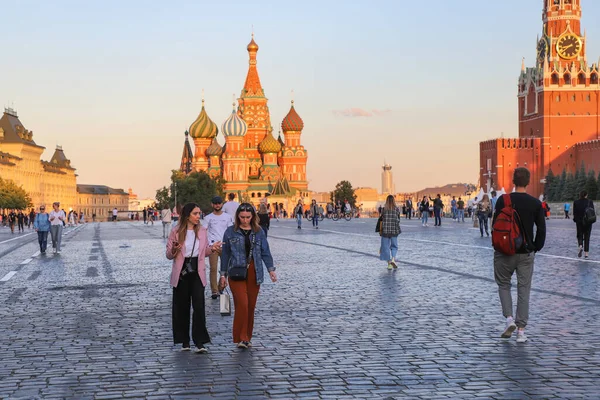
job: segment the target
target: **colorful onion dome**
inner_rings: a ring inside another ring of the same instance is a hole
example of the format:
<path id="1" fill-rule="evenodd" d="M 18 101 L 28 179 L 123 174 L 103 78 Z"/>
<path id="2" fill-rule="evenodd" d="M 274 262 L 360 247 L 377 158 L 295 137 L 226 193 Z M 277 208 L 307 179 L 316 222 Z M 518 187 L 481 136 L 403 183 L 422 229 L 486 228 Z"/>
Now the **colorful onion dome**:
<path id="1" fill-rule="evenodd" d="M 202 100 L 202 108 L 200 113 L 196 120 L 192 124 L 189 129 L 190 135 L 193 138 L 215 138 L 218 132 L 218 128 L 216 124 L 209 118 L 205 110 L 204 104 L 204 100 Z"/>
<path id="2" fill-rule="evenodd" d="M 250 43 L 248 44 L 247 49 L 248 52 L 257 52 L 259 48 L 259 47 L 254 40 L 254 36 L 252 33 L 252 39 Z"/>
<path id="3" fill-rule="evenodd" d="M 259 145 L 259 151 L 264 154 L 271 153 L 279 153 L 281 150 L 281 145 L 273 136 L 270 130 L 269 132 L 261 142 Z"/>
<path id="4" fill-rule="evenodd" d="M 223 123 L 222 128 L 222 132 L 225 137 L 231 136 L 245 136 L 247 129 L 247 125 L 245 121 L 237 115 L 235 108 L 235 104 L 233 104 L 234 108 L 231 114 Z"/>
<path id="5" fill-rule="evenodd" d="M 206 153 L 207 156 L 221 156 L 223 153 L 223 149 L 219 144 L 216 139 L 217 138 L 213 138 L 211 145 L 207 148 Z"/>
<path id="6" fill-rule="evenodd" d="M 304 126 L 303 121 L 295 110 L 294 105 L 294 101 L 292 100 L 291 109 L 283 120 L 281 125 L 283 132 L 294 131 L 302 131 Z"/>

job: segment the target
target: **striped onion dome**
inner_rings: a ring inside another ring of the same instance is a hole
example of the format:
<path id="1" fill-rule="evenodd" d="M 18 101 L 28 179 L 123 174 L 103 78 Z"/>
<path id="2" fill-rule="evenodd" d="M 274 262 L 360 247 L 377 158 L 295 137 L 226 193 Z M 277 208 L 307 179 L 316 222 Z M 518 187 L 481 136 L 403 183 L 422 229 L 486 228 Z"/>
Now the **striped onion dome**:
<path id="1" fill-rule="evenodd" d="M 247 125 L 245 121 L 237 115 L 235 108 L 235 103 L 234 108 L 230 116 L 223 122 L 222 127 L 222 132 L 225 137 L 231 136 L 245 136 L 247 129 Z"/>
<path id="2" fill-rule="evenodd" d="M 264 154 L 271 153 L 279 153 L 281 150 L 281 145 L 273 136 L 271 132 L 269 132 L 261 142 L 259 145 L 259 151 Z"/>
<path id="3" fill-rule="evenodd" d="M 291 109 L 283 120 L 281 125 L 283 132 L 294 131 L 302 131 L 304 127 L 304 123 L 298 114 L 295 110 L 294 105 L 294 101 L 292 100 Z"/>
<path id="4" fill-rule="evenodd" d="M 216 124 L 209 118 L 205 110 L 204 104 L 204 100 L 202 100 L 202 108 L 200 113 L 196 120 L 192 124 L 189 129 L 190 135 L 193 138 L 215 138 L 218 132 L 218 128 Z"/>
<path id="5" fill-rule="evenodd" d="M 223 152 L 223 149 L 219 144 L 216 139 L 217 138 L 213 138 L 211 145 L 207 148 L 206 153 L 207 156 L 221 156 Z"/>

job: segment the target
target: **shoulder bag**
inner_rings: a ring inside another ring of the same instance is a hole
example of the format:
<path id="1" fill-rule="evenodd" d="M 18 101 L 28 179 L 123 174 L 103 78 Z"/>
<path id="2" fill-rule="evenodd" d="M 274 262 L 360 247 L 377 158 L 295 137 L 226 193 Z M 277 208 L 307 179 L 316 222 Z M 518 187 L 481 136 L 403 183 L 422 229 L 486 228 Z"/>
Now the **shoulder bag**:
<path id="1" fill-rule="evenodd" d="M 197 239 L 197 237 L 195 232 L 194 230 L 195 239 L 194 237 L 193 245 L 190 257 L 186 257 L 184 261 L 183 267 L 180 274 L 180 279 L 182 279 L 189 275 L 195 271 L 193 267 L 192 258 L 195 247 L 195 243 Z"/>
<path id="2" fill-rule="evenodd" d="M 250 238 L 251 245 L 249 254 L 246 266 L 234 266 L 229 269 L 228 274 L 229 278 L 234 281 L 245 281 L 247 278 L 247 272 L 253 257 L 254 242 L 257 236 L 252 231 Z"/>

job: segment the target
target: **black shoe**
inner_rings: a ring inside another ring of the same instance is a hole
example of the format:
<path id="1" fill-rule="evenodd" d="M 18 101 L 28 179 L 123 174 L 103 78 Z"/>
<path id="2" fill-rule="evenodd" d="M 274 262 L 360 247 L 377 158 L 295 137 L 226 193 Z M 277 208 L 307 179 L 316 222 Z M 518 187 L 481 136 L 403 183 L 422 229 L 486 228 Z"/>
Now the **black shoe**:
<path id="1" fill-rule="evenodd" d="M 219 295 L 216 293 L 212 293 L 212 299 L 217 299 Z"/>
<path id="2" fill-rule="evenodd" d="M 578 258 L 581 258 L 583 253 L 583 249 L 584 248 L 580 247 L 578 253 Z"/>

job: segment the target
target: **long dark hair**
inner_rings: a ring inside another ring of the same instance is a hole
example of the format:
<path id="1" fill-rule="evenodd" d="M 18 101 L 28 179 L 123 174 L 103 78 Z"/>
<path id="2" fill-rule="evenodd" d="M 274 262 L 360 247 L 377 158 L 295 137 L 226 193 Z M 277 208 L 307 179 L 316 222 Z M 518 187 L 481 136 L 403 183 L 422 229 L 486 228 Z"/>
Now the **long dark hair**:
<path id="1" fill-rule="evenodd" d="M 234 223 L 234 230 L 239 230 L 240 225 L 239 214 L 242 212 L 250 212 L 252 216 L 250 223 L 252 231 L 257 232 L 262 229 L 259 224 L 259 220 L 255 209 L 253 205 L 249 203 L 242 203 L 236 211 Z"/>
<path id="2" fill-rule="evenodd" d="M 195 203 L 188 203 L 182 208 L 181 212 L 177 234 L 179 245 L 185 242 L 187 231 L 187 226 L 190 216 L 192 212 L 195 208 L 201 208 Z M 194 228 L 195 235 L 197 236 L 200 228 L 200 224 L 196 224 Z"/>
<path id="3" fill-rule="evenodd" d="M 387 210 L 396 210 L 396 208 L 395 199 L 393 195 L 388 195 L 386 199 L 386 202 L 384 208 Z"/>

